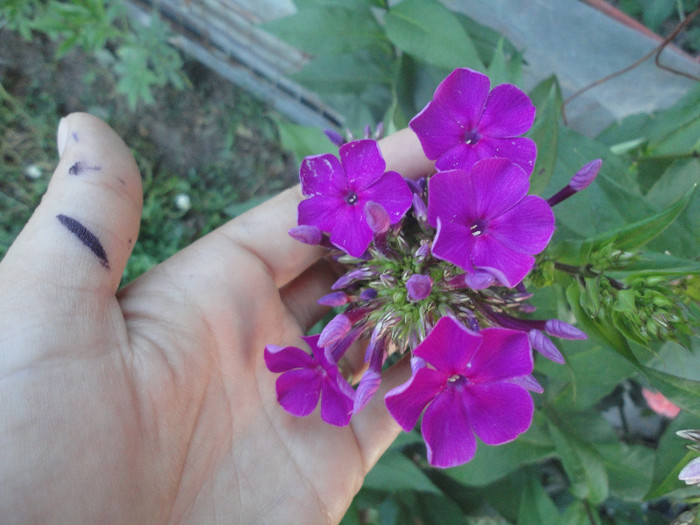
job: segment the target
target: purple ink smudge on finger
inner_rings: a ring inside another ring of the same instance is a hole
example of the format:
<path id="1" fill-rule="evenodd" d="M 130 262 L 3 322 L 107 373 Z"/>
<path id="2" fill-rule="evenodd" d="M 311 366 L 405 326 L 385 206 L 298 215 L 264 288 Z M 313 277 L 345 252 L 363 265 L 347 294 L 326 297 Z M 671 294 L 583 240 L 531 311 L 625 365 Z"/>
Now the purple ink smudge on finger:
<path id="1" fill-rule="evenodd" d="M 78 161 L 71 166 L 68 171 L 69 175 L 73 175 L 76 176 L 80 174 L 85 170 L 98 171 L 102 170 L 100 166 L 86 166 L 84 162 Z"/>
<path id="2" fill-rule="evenodd" d="M 63 225 L 97 256 L 102 266 L 109 270 L 110 268 L 107 255 L 103 247 L 98 238 L 77 220 L 62 214 L 58 214 L 57 217 L 58 221 Z"/>

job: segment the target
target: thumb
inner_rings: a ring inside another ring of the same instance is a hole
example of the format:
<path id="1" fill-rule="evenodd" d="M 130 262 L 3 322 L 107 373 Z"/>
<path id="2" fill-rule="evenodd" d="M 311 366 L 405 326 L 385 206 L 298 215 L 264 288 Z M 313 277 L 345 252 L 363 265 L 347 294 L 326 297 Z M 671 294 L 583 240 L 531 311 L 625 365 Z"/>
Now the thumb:
<path id="1" fill-rule="evenodd" d="M 35 291 L 43 290 L 52 295 L 57 289 L 64 293 L 114 295 L 119 285 L 120 279 L 138 233 L 142 204 L 141 178 L 134 160 L 126 145 L 112 129 L 96 117 L 81 112 L 64 117 L 59 124 L 57 139 L 60 160 L 41 203 L 0 264 L 0 289 L 12 284 L 25 283 Z"/>

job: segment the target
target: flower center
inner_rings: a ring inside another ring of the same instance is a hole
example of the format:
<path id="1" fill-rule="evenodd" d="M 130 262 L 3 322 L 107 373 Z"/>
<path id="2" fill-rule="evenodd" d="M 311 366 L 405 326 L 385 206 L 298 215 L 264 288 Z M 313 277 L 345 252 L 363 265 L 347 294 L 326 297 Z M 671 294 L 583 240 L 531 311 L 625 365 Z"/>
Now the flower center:
<path id="1" fill-rule="evenodd" d="M 345 197 L 345 201 L 350 205 L 354 205 L 357 204 L 358 200 L 358 196 L 355 192 L 351 192 Z"/>
<path id="2" fill-rule="evenodd" d="M 483 234 L 486 226 L 482 221 L 478 220 L 477 221 L 473 223 L 470 227 L 470 232 L 473 237 L 477 237 Z"/>
<path id="3" fill-rule="evenodd" d="M 452 386 L 457 387 L 465 386 L 469 381 L 467 377 L 457 374 L 455 374 L 449 378 L 448 381 Z"/>
<path id="4" fill-rule="evenodd" d="M 464 140 L 467 145 L 470 145 L 475 144 L 479 141 L 480 137 L 477 131 L 475 130 L 471 130 L 466 133 L 464 137 Z"/>

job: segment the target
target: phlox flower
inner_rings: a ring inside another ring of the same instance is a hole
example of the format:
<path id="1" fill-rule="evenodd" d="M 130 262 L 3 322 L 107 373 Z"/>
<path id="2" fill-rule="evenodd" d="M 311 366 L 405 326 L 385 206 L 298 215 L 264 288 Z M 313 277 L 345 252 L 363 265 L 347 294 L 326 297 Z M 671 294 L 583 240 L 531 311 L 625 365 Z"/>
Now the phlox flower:
<path id="1" fill-rule="evenodd" d="M 369 210 L 373 217 L 378 216 L 376 204 L 384 208 L 390 224 L 398 223 L 412 203 L 412 193 L 405 180 L 399 173 L 391 171 L 385 172 L 386 164 L 375 140 L 364 139 L 342 145 L 339 150 L 340 160 L 330 153 L 305 158 L 300 167 L 300 181 L 303 194 L 308 197 L 298 205 L 298 224 L 314 226 L 325 232 L 330 232 L 330 242 L 355 257 L 360 257 L 371 243 L 374 233 L 367 220 L 365 207 L 370 203 Z"/>
<path id="2" fill-rule="evenodd" d="M 277 399 L 281 406 L 295 416 L 306 416 L 313 412 L 321 397 L 321 418 L 326 422 L 340 427 L 348 424 L 352 413 L 354 390 L 340 374 L 335 363 L 328 359 L 323 349 L 318 346 L 319 335 L 302 337 L 312 350 L 312 355 L 299 348 L 291 346 L 285 347 L 269 345 L 265 348 L 264 357 L 267 368 L 272 372 L 281 373 L 276 382 Z"/>
<path id="3" fill-rule="evenodd" d="M 450 317 L 442 317 L 427 337 L 416 347 L 413 354 L 423 366 L 417 366 L 411 379 L 406 383 L 390 391 L 385 398 L 387 409 L 405 431 L 411 431 L 424 409 L 421 429 L 427 448 L 429 463 L 439 467 L 451 467 L 470 461 L 475 454 L 477 443 L 474 434 L 488 445 L 502 444 L 513 440 L 528 429 L 532 420 L 534 408 L 533 400 L 527 390 L 513 381 L 532 373 L 533 363 L 529 341 L 526 333 L 502 328 L 487 328 L 479 332 L 472 332 Z"/>
<path id="4" fill-rule="evenodd" d="M 433 98 L 422 111 L 408 123 L 417 135 L 428 158 L 436 161 L 437 170 L 468 169 L 480 159 L 494 157 L 507 157 L 523 168 L 528 175 L 532 172 L 537 153 L 536 144 L 531 139 L 517 136 L 526 132 L 533 125 L 536 109 L 527 95 L 515 86 L 508 84 L 501 84 L 489 92 L 490 81 L 487 76 L 465 67 L 454 71 L 443 80 L 436 90 Z"/>
<path id="5" fill-rule="evenodd" d="M 529 176 L 519 167 L 506 159 L 491 158 L 477 162 L 470 172 L 463 170 L 454 170 L 435 173 L 429 182 L 428 222 L 438 229 L 431 250 L 435 257 L 455 264 L 470 274 L 490 273 L 505 286 L 514 287 L 524 278 L 534 265 L 534 255 L 542 251 L 547 245 L 554 231 L 554 215 L 549 205 L 539 196 L 527 195 L 529 187 Z"/>

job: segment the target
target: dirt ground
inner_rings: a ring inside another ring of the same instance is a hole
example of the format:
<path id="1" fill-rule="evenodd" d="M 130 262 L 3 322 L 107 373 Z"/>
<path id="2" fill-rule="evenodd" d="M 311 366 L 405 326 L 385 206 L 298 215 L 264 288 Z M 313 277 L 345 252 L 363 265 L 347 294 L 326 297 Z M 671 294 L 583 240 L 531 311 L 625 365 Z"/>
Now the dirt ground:
<path id="1" fill-rule="evenodd" d="M 113 79 L 104 65 L 80 52 L 73 52 L 59 60 L 55 59 L 53 45 L 40 38 L 28 43 L 7 30 L 0 30 L 0 82 L 14 98 L 40 114 L 47 106 L 55 111 L 57 117 L 75 111 L 87 111 L 106 119 L 138 154 L 147 156 L 158 169 L 185 174 L 192 170 L 219 170 L 232 178 L 232 182 L 246 186 L 240 198 L 274 192 L 295 182 L 297 175 L 292 159 L 281 150 L 277 142 L 274 124 L 266 107 L 249 94 L 239 89 L 196 62 L 186 62 L 184 70 L 193 87 L 182 90 L 163 88 L 156 93 L 156 104 L 131 111 L 123 97 L 114 95 Z M 47 124 L 54 128 L 57 122 Z"/>

